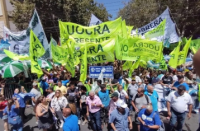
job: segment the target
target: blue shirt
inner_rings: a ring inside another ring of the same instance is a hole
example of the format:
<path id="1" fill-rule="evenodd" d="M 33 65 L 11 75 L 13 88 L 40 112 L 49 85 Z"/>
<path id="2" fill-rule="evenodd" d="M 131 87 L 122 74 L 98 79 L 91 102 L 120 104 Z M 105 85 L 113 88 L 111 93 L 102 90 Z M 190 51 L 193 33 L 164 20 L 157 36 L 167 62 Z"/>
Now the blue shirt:
<path id="1" fill-rule="evenodd" d="M 146 109 L 143 109 L 139 112 L 138 117 L 139 117 L 144 121 L 146 125 L 150 125 L 151 126 L 156 125 L 160 126 L 161 125 L 161 121 L 159 115 L 155 112 L 153 110 L 151 114 L 147 114 L 146 111 Z M 140 125 L 140 131 L 157 131 L 157 129 L 151 129 L 145 126 L 143 126 L 142 122 Z"/>
<path id="2" fill-rule="evenodd" d="M 151 101 L 153 108 L 154 111 L 158 111 L 158 104 L 157 106 L 158 102 L 158 95 L 156 91 L 154 90 L 152 94 L 151 94 L 146 91 L 145 92 L 144 94 L 148 96 L 150 96 L 148 97 L 152 100 Z"/>
<path id="3" fill-rule="evenodd" d="M 65 119 L 65 121 L 63 127 L 63 131 L 79 131 L 78 121 L 78 117 L 75 115 L 71 115 L 69 116 Z"/>
<path id="4" fill-rule="evenodd" d="M 42 91 L 46 91 L 47 88 L 48 90 L 49 86 L 47 82 L 41 81 L 40 83 L 40 87 L 44 90 Z"/>
<path id="5" fill-rule="evenodd" d="M 125 110 L 125 114 L 121 115 L 123 114 L 119 113 L 117 109 L 113 110 L 110 115 L 109 119 L 109 123 L 114 123 L 115 126 L 118 131 L 129 131 L 128 122 L 129 110 L 127 107 Z"/>
<path id="6" fill-rule="evenodd" d="M 189 92 L 189 85 L 186 83 L 185 82 L 181 84 L 177 81 L 176 81 L 173 86 L 178 88 L 180 85 L 186 86 L 185 87 L 187 92 L 188 90 Z"/>
<path id="7" fill-rule="evenodd" d="M 69 81 L 70 80 L 62 80 L 62 85 L 65 86 L 66 86 Z"/>
<path id="8" fill-rule="evenodd" d="M 19 103 L 19 106 L 23 108 L 24 106 L 25 108 L 25 103 L 23 98 L 18 94 L 14 93 L 12 97 L 16 97 Z"/>
<path id="9" fill-rule="evenodd" d="M 102 103 L 104 106 L 104 107 L 108 107 L 109 105 L 110 99 L 109 95 L 109 91 L 107 89 L 106 92 L 99 91 L 98 94 L 99 98 L 101 99 Z"/>
<path id="10" fill-rule="evenodd" d="M 10 117 L 20 116 L 19 115 L 19 109 L 14 107 L 17 107 L 14 105 L 12 105 L 10 110 L 9 112 L 7 107 L 6 107 L 3 112 L 4 113 L 8 115 Z"/>

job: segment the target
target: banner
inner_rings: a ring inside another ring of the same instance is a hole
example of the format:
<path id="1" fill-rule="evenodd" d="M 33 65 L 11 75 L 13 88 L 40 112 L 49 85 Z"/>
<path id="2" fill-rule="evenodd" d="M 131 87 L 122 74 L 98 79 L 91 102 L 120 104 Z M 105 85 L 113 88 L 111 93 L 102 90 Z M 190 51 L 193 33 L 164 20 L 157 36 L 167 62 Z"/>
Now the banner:
<path id="1" fill-rule="evenodd" d="M 100 73 L 103 72 L 103 78 L 109 78 L 113 79 L 114 78 L 113 71 L 113 66 L 90 66 L 89 69 L 89 77 L 92 78 L 99 78 Z"/>
<path id="2" fill-rule="evenodd" d="M 141 57 L 137 57 L 137 60 L 135 62 L 131 67 L 129 71 L 129 77 L 132 77 L 132 74 L 135 69 L 138 68 L 138 67 L 140 63 Z"/>
<path id="3" fill-rule="evenodd" d="M 142 36 L 147 32 L 155 28 L 165 19 L 166 19 L 166 23 L 165 34 L 164 36 L 155 38 L 154 40 L 160 41 L 164 41 L 164 44 L 168 42 L 171 43 L 175 43 L 179 41 L 179 36 L 177 34 L 176 30 L 176 26 L 174 22 L 172 20 L 170 16 L 169 9 L 168 7 L 161 15 L 154 20 L 150 22 L 150 23 L 142 27 L 137 29 L 137 33 L 136 34 L 136 30 L 132 30 L 132 34 L 135 34 L 142 35 Z"/>
<path id="4" fill-rule="evenodd" d="M 187 40 L 187 42 L 184 47 L 182 51 L 179 52 L 178 66 L 179 65 L 181 65 L 185 63 L 188 52 L 190 46 L 191 40 L 193 38 L 189 38 L 191 39 Z"/>
<path id="5" fill-rule="evenodd" d="M 5 27 L 4 28 L 4 39 L 7 39 L 10 44 L 10 48 L 9 50 L 14 53 L 19 54 L 29 54 L 30 38 L 30 30 L 32 29 L 33 31 L 40 41 L 46 52 L 44 56 L 43 54 L 43 58 L 48 59 L 46 58 L 50 58 L 50 51 L 47 39 L 41 23 L 40 19 L 36 10 L 34 10 L 34 13 L 30 22 L 29 25 L 28 29 L 23 31 L 14 33 L 10 31 L 10 30 Z"/>
<path id="6" fill-rule="evenodd" d="M 170 54 L 170 59 L 168 63 L 170 67 L 174 68 L 175 69 L 177 67 L 178 63 L 178 61 L 180 49 L 181 42 L 179 42 L 178 46 L 175 48 L 174 49 Z"/>
<path id="7" fill-rule="evenodd" d="M 33 73 L 37 73 L 39 77 L 40 76 L 44 73 L 43 72 L 40 67 L 37 60 L 38 60 L 38 58 L 42 56 L 43 54 L 44 56 L 45 50 L 37 37 L 31 29 L 30 32 L 30 46 L 29 50 L 31 62 L 31 72 Z"/>
<path id="8" fill-rule="evenodd" d="M 85 45 L 84 48 L 84 50 L 81 56 L 80 63 L 81 63 L 80 76 L 80 81 L 84 83 L 85 83 L 85 81 L 87 77 L 87 45 Z"/>
<path id="9" fill-rule="evenodd" d="M 23 61 L 26 60 L 30 60 L 30 57 L 27 55 L 19 55 L 7 50 L 4 50 L 4 53 L 9 57 L 14 60 L 19 60 Z"/>
<path id="10" fill-rule="evenodd" d="M 91 14 L 91 18 L 90 21 L 89 26 L 98 25 L 102 23 L 102 21 L 98 19 L 95 15 Z"/>
<path id="11" fill-rule="evenodd" d="M 122 66 L 123 71 L 126 70 L 128 70 L 132 65 L 132 61 L 126 61 Z"/>
<path id="12" fill-rule="evenodd" d="M 190 48 L 192 51 L 194 55 L 200 48 L 200 39 L 194 39 L 196 40 L 191 40 Z"/>
<path id="13" fill-rule="evenodd" d="M 54 44 L 57 42 L 52 38 L 51 39 L 50 45 L 51 49 L 51 54 L 53 61 L 59 63 L 63 65 L 66 64 L 68 57 L 67 49 Z"/>
<path id="14" fill-rule="evenodd" d="M 166 19 L 164 19 L 157 27 L 151 30 L 146 33 L 145 34 L 145 38 L 149 38 L 148 39 L 157 37 L 162 36 L 164 35 L 165 31 L 166 23 Z"/>
<path id="15" fill-rule="evenodd" d="M 0 54 L 5 54 L 4 51 L 4 49 L 9 50 L 9 48 L 10 44 L 9 44 L 8 40 L 5 40 L 5 41 L 2 39 L 1 38 L 0 45 Z"/>
<path id="16" fill-rule="evenodd" d="M 120 18 L 117 19 L 113 21 L 110 21 L 102 23 L 102 24 L 90 27 L 83 26 L 73 23 L 69 22 L 65 22 L 59 21 L 60 35 L 61 40 L 61 44 L 63 45 L 67 42 L 65 41 L 68 40 L 69 36 L 73 37 L 75 40 L 76 46 L 80 46 L 85 44 L 86 43 L 94 43 L 99 44 L 103 42 L 103 41 L 110 40 L 114 38 L 121 33 L 122 33 L 121 26 L 122 28 L 122 19 Z"/>

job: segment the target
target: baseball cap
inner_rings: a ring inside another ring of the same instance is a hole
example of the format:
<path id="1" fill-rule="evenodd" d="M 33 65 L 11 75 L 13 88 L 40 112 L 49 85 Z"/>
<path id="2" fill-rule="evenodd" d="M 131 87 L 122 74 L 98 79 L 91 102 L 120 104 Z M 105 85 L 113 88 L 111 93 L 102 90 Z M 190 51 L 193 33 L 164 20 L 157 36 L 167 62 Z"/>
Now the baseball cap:
<path id="1" fill-rule="evenodd" d="M 118 100 L 116 105 L 118 106 L 116 107 L 126 108 L 127 106 L 127 105 L 124 101 L 120 100 Z"/>
<path id="2" fill-rule="evenodd" d="M 32 85 L 34 86 L 36 86 L 39 85 L 35 82 L 34 81 Z"/>
<path id="3" fill-rule="evenodd" d="M 111 95 L 111 99 L 113 97 L 118 97 L 118 93 L 116 92 L 115 92 Z"/>
<path id="4" fill-rule="evenodd" d="M 80 82 L 76 85 L 79 86 L 83 86 L 82 82 Z"/>

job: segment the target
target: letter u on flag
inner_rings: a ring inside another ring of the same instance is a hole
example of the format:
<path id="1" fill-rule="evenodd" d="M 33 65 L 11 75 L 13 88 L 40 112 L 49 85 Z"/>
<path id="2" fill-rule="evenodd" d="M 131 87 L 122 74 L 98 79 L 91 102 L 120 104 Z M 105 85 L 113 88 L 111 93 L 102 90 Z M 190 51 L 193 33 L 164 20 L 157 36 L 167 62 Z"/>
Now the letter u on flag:
<path id="1" fill-rule="evenodd" d="M 29 51 L 31 62 L 31 71 L 32 73 L 36 73 L 39 77 L 40 76 L 44 73 L 43 72 L 40 67 L 37 61 L 37 59 L 45 54 L 45 50 L 37 37 L 31 29 L 30 34 L 30 46 Z"/>

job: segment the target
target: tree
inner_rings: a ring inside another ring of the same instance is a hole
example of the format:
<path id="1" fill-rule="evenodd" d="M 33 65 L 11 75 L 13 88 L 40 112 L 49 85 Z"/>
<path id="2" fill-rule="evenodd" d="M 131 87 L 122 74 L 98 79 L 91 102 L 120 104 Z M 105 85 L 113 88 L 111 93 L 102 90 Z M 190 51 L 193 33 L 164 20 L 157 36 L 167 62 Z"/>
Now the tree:
<path id="1" fill-rule="evenodd" d="M 176 0 L 178 1 L 170 0 L 129 0 L 131 1 L 127 3 L 124 8 L 119 11 L 118 15 L 123 17 L 122 18 L 126 20 L 127 24 L 132 25 L 136 28 L 142 27 L 142 26 L 147 24 L 151 21 L 157 17 L 168 7 L 169 7 L 171 13 L 172 19 L 177 25 L 178 32 L 181 37 L 188 37 L 193 36 L 193 38 L 198 37 L 199 37 L 200 31 L 200 7 L 200 1 L 194 0 Z"/>
<path id="2" fill-rule="evenodd" d="M 17 28 L 20 30 L 26 29 L 33 13 L 34 8 L 36 8 L 42 22 L 47 38 L 50 39 L 51 34 L 57 41 L 59 38 L 59 33 L 58 20 L 66 21 L 68 22 L 72 22 L 83 25 L 87 26 L 89 23 L 90 18 L 91 14 L 92 13 L 97 16 L 100 20 L 105 21 L 112 17 L 107 11 L 104 5 L 98 3 L 93 0 L 11 0 L 11 4 L 13 4 L 14 8 L 12 15 L 13 20 Z"/>

